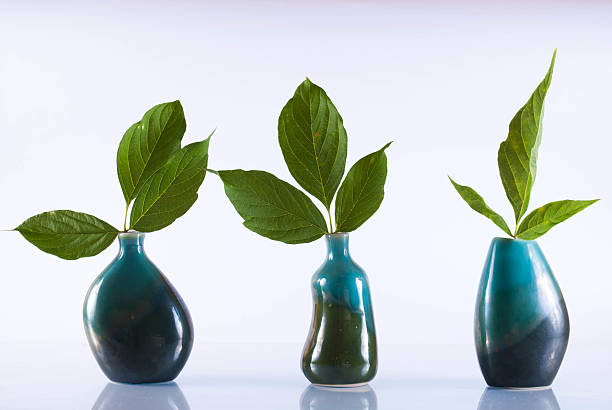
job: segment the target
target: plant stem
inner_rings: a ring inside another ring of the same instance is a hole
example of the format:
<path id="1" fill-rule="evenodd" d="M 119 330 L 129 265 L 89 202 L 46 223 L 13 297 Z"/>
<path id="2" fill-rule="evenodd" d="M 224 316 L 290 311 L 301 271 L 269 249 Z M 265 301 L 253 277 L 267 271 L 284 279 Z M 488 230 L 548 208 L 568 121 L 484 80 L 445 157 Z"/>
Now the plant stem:
<path id="1" fill-rule="evenodd" d="M 329 218 L 330 228 L 330 233 L 334 233 L 334 229 L 333 229 L 331 213 L 330 208 L 327 208 Z"/>
<path id="2" fill-rule="evenodd" d="M 124 231 L 127 232 L 127 218 L 129 206 L 129 202 L 126 206 L 125 214 L 124 219 Z"/>

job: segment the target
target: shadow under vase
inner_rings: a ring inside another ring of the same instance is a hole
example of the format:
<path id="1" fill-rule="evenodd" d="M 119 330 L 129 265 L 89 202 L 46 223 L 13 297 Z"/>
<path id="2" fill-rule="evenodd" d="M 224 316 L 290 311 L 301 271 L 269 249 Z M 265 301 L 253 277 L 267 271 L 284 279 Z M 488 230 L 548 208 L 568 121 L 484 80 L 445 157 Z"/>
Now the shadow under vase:
<path id="1" fill-rule="evenodd" d="M 478 410 L 514 410 L 518 409 L 541 410 L 560 410 L 560 407 L 552 389 L 549 388 L 537 390 L 517 390 L 496 388 L 486 387 L 478 405 Z"/>
<path id="2" fill-rule="evenodd" d="M 347 388 L 339 388 L 311 385 L 306 388 L 302 394 L 300 400 L 300 410 L 377 410 L 378 406 L 376 392 L 367 384 L 359 387 Z"/>
<path id="3" fill-rule="evenodd" d="M 175 382 L 171 382 L 152 385 L 143 384 L 137 385 L 119 384 L 111 382 L 107 384 L 92 407 L 92 410 L 190 410 L 190 407 L 180 388 Z"/>

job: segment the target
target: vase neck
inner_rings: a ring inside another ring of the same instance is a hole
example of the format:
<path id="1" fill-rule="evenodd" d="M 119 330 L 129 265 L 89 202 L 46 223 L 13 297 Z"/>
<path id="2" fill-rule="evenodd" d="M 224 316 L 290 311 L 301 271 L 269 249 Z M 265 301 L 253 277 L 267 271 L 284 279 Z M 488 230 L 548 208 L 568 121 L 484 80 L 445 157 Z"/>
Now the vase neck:
<path id="1" fill-rule="evenodd" d="M 119 234 L 119 243 L 120 247 L 119 256 L 120 257 L 126 254 L 144 254 L 144 248 L 143 246 L 144 242 L 145 234 L 140 232 L 123 232 Z"/>
<path id="2" fill-rule="evenodd" d="M 346 260 L 350 259 L 349 248 L 349 233 L 335 233 L 325 235 L 326 242 L 327 248 L 327 257 L 329 261 L 338 260 Z"/>

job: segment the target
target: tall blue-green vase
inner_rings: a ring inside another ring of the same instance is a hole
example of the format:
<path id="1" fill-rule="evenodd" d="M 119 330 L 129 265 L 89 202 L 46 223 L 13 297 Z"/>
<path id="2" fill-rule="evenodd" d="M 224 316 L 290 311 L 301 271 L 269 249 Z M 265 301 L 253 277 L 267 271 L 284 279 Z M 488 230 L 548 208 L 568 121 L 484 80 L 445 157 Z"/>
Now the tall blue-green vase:
<path id="1" fill-rule="evenodd" d="M 302 354 L 302 369 L 304 374 L 312 384 L 339 387 L 362 385 L 373 379 L 377 370 L 377 345 L 371 299 L 367 275 L 353 260 L 349 253 L 349 233 L 326 234 L 327 254 L 324 263 L 313 275 L 311 283 L 314 308 L 311 328 Z"/>
<path id="2" fill-rule="evenodd" d="M 551 385 L 560 367 L 568 344 L 569 334 L 569 317 L 560 288 L 538 244 L 534 241 L 494 238 L 489 250 L 479 287 L 475 317 L 475 337 L 477 353 L 481 369 L 487 384 L 494 387 L 517 388 L 528 388 L 543 387 Z"/>
<path id="3" fill-rule="evenodd" d="M 85 331 L 92 351 L 100 367 L 110 380 L 123 383 L 152 383 L 172 381 L 180 372 L 188 359 L 193 343 L 193 327 L 190 315 L 181 297 L 163 274 L 146 255 L 143 246 L 144 234 L 136 232 L 119 233 L 120 252 L 107 268 L 95 279 L 86 296 L 83 313 Z"/>

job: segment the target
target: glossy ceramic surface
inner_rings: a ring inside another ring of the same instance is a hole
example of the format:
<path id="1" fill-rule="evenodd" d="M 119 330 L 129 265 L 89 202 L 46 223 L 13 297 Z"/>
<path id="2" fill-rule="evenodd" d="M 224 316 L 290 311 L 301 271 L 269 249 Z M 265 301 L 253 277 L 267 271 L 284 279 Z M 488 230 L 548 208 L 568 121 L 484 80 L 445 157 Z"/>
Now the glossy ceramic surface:
<path id="1" fill-rule="evenodd" d="M 327 257 L 323 264 L 312 277 L 312 291 L 314 307 L 311 327 L 302 356 L 302 369 L 306 377 L 314 384 L 334 386 L 348 386 L 366 383 L 373 379 L 377 370 L 377 349 L 375 327 L 367 275 L 351 258 L 348 247 L 349 237 L 347 233 L 325 235 L 327 246 Z"/>
<path id="2" fill-rule="evenodd" d="M 110 380 L 125 383 L 150 383 L 170 381 L 177 376 L 187 361 L 193 342 L 193 325 L 187 308 L 177 292 L 166 278 L 148 258 L 143 249 L 144 233 L 122 233 L 119 237 L 120 251 L 114 261 L 99 275 L 91 286 L 85 299 L 83 315 L 86 334 L 92 351 L 100 367 Z"/>
<path id="3" fill-rule="evenodd" d="M 537 242 L 499 238 L 494 238 L 490 247 L 478 291 L 475 319 L 475 337 L 477 353 L 482 372 L 487 383 L 495 387 L 529 388 L 547 386 L 552 383 L 559 369 L 567 347 L 569 336 L 569 319 L 562 293 Z"/>

